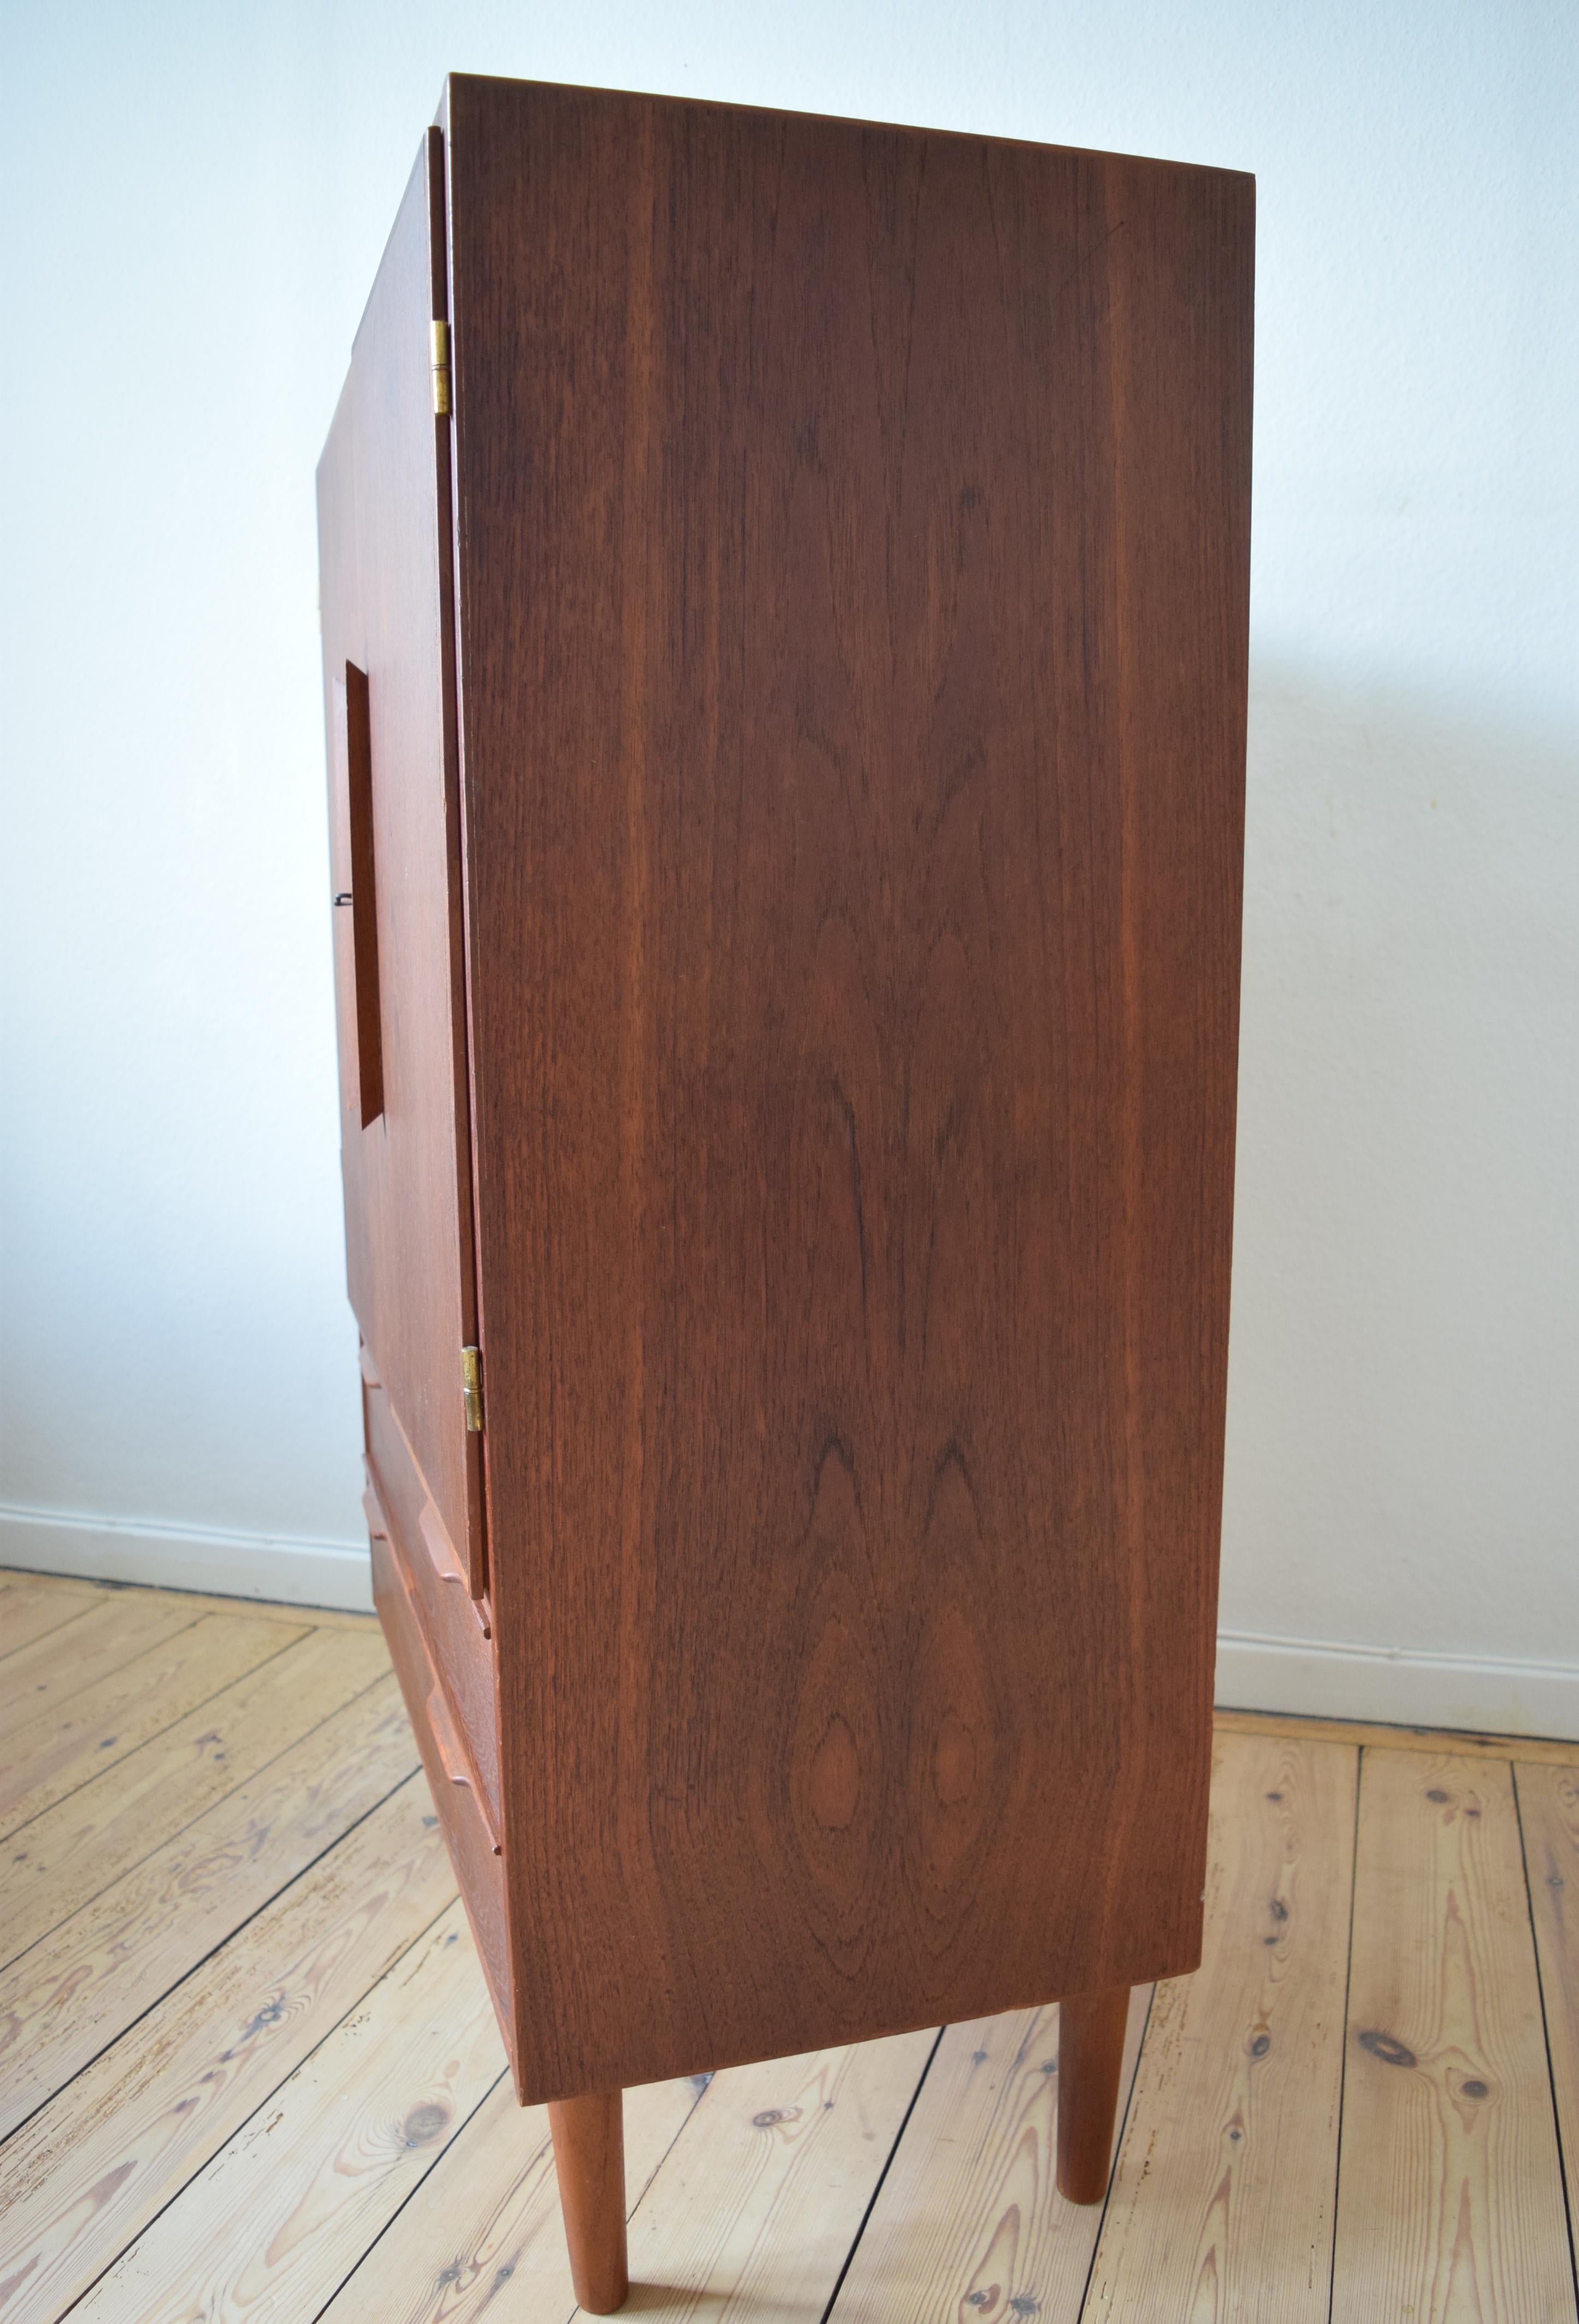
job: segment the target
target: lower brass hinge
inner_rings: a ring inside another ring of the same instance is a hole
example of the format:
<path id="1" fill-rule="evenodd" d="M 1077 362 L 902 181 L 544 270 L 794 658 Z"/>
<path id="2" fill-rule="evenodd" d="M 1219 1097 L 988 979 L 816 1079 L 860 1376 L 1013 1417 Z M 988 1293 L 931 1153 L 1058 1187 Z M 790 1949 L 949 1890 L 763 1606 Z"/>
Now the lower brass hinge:
<path id="1" fill-rule="evenodd" d="M 448 416 L 451 410 L 448 330 L 447 321 L 435 319 L 430 322 L 430 361 L 433 409 L 435 416 Z"/>
<path id="2" fill-rule="evenodd" d="M 461 1351 L 465 1423 L 467 1433 L 482 1433 L 484 1426 L 484 1412 L 479 1348 L 467 1345 Z"/>

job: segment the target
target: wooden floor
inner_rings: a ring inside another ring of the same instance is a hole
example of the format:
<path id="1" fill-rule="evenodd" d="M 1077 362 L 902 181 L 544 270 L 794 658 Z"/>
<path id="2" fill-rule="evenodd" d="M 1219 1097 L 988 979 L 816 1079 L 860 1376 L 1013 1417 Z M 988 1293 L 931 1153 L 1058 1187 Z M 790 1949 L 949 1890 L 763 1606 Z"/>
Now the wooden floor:
<path id="1" fill-rule="evenodd" d="M 1221 1714 L 1203 1969 L 1134 1998 L 1117 2162 L 1105 2209 L 1073 2209 L 1051 2185 L 1058 2014 L 1051 2007 L 631 2092 L 626 2099 L 633 2315 L 803 2324 L 1065 2324 L 1065 2319 L 1574 2319 L 1570 2215 L 1579 2144 L 1579 1748 Z M 0 2324 L 277 2319 L 277 2324 L 557 2324 L 574 2311 L 542 2109 L 520 2112 L 381 1637 L 364 1618 L 0 1572 Z"/>

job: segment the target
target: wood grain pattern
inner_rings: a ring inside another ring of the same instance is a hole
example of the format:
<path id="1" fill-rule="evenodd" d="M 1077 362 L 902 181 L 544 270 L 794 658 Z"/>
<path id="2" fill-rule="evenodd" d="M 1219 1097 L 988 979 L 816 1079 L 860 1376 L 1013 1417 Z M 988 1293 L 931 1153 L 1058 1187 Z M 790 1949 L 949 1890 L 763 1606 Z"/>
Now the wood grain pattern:
<path id="1" fill-rule="evenodd" d="M 1471 2319 L 1473 2324 L 1559 2324 L 1575 2314 L 1572 2266 L 1546 2230 L 1564 2200 L 1510 1768 L 1492 1763 L 1367 1749 L 1362 1776 L 1333 2303 L 1334 2319 L 1408 2315 L 1426 2324 Z"/>
<path id="2" fill-rule="evenodd" d="M 1194 1962 L 1205 1841 L 1232 1193 L 1246 643 L 1252 185 L 1239 175 L 910 130 L 459 77 L 448 94 L 464 841 L 490 1535 L 522 2089 L 548 2098 L 1152 1978 Z"/>
<path id="3" fill-rule="evenodd" d="M 7 1844 L 0 1862 L 0 1953 L 12 1960 L 287 1750 L 300 1738 L 389 1673 L 382 1639 L 313 1636 L 174 1723 L 137 1753 L 30 1821 Z"/>
<path id="4" fill-rule="evenodd" d="M 1579 2218 L 1579 1755 L 1566 1767 L 1519 1762 L 1513 1767 L 1541 1987 L 1543 2014 L 1571 2221 Z"/>
<path id="5" fill-rule="evenodd" d="M 318 472 L 326 724 L 336 767 L 339 716 L 335 690 L 349 667 L 365 675 L 376 902 L 382 1111 L 366 1124 L 357 1049 L 357 966 L 350 912 L 334 909 L 341 1076 L 341 1133 L 351 1305 L 445 1529 L 469 1564 L 482 1570 L 481 1509 L 477 1443 L 465 1430 L 460 1350 L 476 1341 L 459 902 L 450 600 L 448 429 L 431 411 L 429 318 L 442 311 L 442 275 L 434 276 L 434 202 L 442 198 L 442 152 L 425 138 L 356 340 L 354 361 Z M 331 784 L 334 892 L 352 891 L 349 800 Z"/>
<path id="6" fill-rule="evenodd" d="M 628 2294 L 623 2094 L 586 2093 L 575 2098 L 550 2102 L 548 2110 L 560 2206 L 574 2289 L 578 2304 L 595 2315 L 612 2314 L 623 2306 Z"/>
<path id="7" fill-rule="evenodd" d="M 1079 2315 L 1103 2215 L 1063 2202 L 1055 2182 L 1058 2069 L 1058 2012 L 1048 2008 L 961 2024 L 946 2030 L 842 2285 L 828 2324 L 974 2324 L 974 2319 L 1038 2318 L 1039 2324 L 1073 2324 Z M 1152 1991 L 1143 1988 L 1131 1996 L 1120 2088 L 1121 2123 L 1139 2058 Z"/>
<path id="8" fill-rule="evenodd" d="M 124 1608 L 111 1597 L 88 1608 L 78 1618 L 36 1639 L 8 1658 L 5 1688 L 0 1692 L 0 1741 L 55 1711 L 148 1648 L 190 1627 L 195 1617 L 178 1600 L 146 1600 Z"/>
<path id="9" fill-rule="evenodd" d="M 73 2313 L 86 2324 L 141 2324 L 223 2317 L 236 2324 L 299 2324 L 317 2313 L 502 2071 L 493 2013 L 457 1902 L 370 1992 L 363 2002 L 146 2231 Z"/>
<path id="10" fill-rule="evenodd" d="M 1067 1997 L 1059 2004 L 1059 2076 L 1055 2177 L 1061 2195 L 1073 2203 L 1088 2207 L 1104 2201 L 1111 2172 L 1131 1995 L 1129 1987 L 1116 1987 L 1094 1994 Z"/>
<path id="11" fill-rule="evenodd" d="M 512 2090 L 502 2081 L 457 2135 L 434 2168 L 327 2310 L 319 2324 L 567 2324 L 576 2308 L 545 2107 L 520 2109 Z M 688 2119 L 698 2096 L 697 2082 L 683 2079 L 630 2090 L 624 2107 L 627 2197 L 633 2210 Z"/>
<path id="12" fill-rule="evenodd" d="M 633 2213 L 628 2241 L 633 2306 L 642 2314 L 742 2324 L 749 2319 L 821 2317 L 935 2046 L 931 2033 L 918 2033 L 717 2073 Z"/>
<path id="13" fill-rule="evenodd" d="M 0 2319 L 55 2316 L 78 2299 L 452 1901 L 455 1885 L 420 1779 L 412 1778 L 89 2065 L 0 2149 L 0 2210 L 5 2218 L 5 2258 L 0 2263 Z"/>
<path id="14" fill-rule="evenodd" d="M 8 1661 L 37 1639 L 81 1617 L 88 1609 L 85 1601 L 58 1590 L 51 1582 L 37 1582 L 24 1575 L 11 1578 L 0 1605 L 0 1660 Z"/>
<path id="15" fill-rule="evenodd" d="M 115 1766 L 183 1716 L 308 1634 L 304 1628 L 219 1616 L 200 1617 L 165 1642 L 14 1730 L 0 1749 L 0 1837 L 6 1836 L 87 1782 Z"/>
<path id="16" fill-rule="evenodd" d="M 0 2135 L 15 2126 L 123 2031 L 174 1982 L 413 1772 L 417 1757 L 394 1681 L 383 1679 L 109 1886 L 0 1974 Z"/>
<path id="17" fill-rule="evenodd" d="M 1335 2151 L 1342 2078 L 1358 1751 L 1288 1738 L 1223 1735 L 1216 1746 L 1206 1903 L 1207 1948 L 1198 1974 L 1158 1987 L 1085 2310 L 1092 2324 L 1174 2316 L 1224 2319 L 1253 2315 L 1263 2324 L 1326 2324 L 1331 2282 Z"/>

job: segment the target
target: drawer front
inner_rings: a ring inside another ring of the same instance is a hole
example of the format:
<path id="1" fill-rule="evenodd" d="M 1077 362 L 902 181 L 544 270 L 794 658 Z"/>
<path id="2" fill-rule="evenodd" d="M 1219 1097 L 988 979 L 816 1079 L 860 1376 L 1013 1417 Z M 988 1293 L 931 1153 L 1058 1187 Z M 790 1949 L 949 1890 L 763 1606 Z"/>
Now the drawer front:
<path id="1" fill-rule="evenodd" d="M 485 1815 L 494 1835 L 502 1830 L 495 1671 L 492 1645 L 484 1629 L 484 1610 L 470 1598 L 463 1566 L 421 1479 L 383 1386 L 364 1379 L 365 1417 L 370 1481 L 383 1513 L 392 1550 L 401 1564 L 413 1611 L 448 1701 L 448 1709 L 477 1782 Z"/>
<path id="2" fill-rule="evenodd" d="M 446 1705 L 446 1694 L 428 1653 L 400 1563 L 386 1532 L 374 1531 L 372 1545 L 374 1600 L 424 1765 L 446 1844 L 462 1895 L 513 2071 L 516 2066 L 503 1866 L 494 1834 L 485 1816 L 470 1768 L 461 1752 Z"/>

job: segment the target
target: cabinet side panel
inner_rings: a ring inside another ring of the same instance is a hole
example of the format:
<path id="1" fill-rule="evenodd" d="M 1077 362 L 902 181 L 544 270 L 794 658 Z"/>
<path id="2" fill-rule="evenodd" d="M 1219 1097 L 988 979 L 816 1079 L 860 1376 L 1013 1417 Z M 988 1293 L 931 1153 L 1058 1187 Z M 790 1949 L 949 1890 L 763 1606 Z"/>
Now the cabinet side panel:
<path id="1" fill-rule="evenodd" d="M 1199 1946 L 1225 1364 L 1239 940 L 1248 530 L 1251 185 L 1232 175 L 1000 143 L 593 92 L 457 78 L 449 92 L 459 576 L 471 893 L 474 1068 L 494 1591 L 522 2085 L 533 2096 L 629 2082 L 1183 1970 Z"/>

